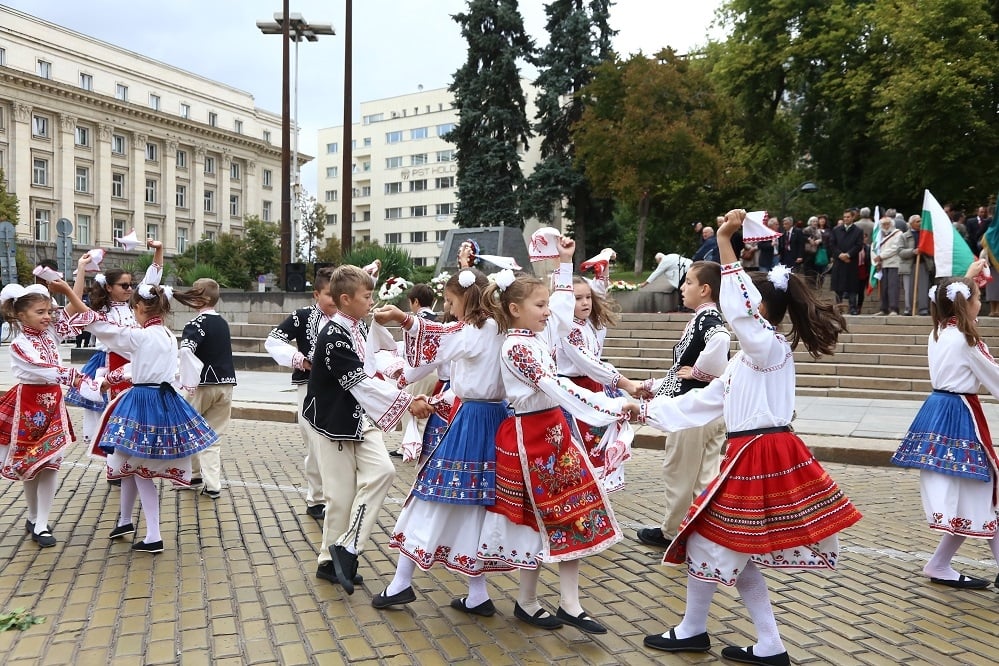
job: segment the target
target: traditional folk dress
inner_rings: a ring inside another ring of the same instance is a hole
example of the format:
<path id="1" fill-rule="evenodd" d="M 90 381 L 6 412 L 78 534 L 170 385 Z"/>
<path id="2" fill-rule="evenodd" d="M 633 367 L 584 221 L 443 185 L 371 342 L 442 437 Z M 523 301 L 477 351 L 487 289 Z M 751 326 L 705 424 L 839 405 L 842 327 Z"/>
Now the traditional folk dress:
<path id="1" fill-rule="evenodd" d="M 931 334 L 928 344 L 928 360 L 933 391 L 922 406 L 892 459 L 893 464 L 920 470 L 921 496 L 930 528 L 961 536 L 991 539 L 997 534 L 999 461 L 977 393 L 983 384 L 993 396 L 999 396 L 999 367 L 984 342 L 971 346 L 957 327 L 954 319 L 940 327 L 938 340 Z"/>
<path id="2" fill-rule="evenodd" d="M 497 436 L 497 496 L 495 506 L 490 507 L 483 528 L 478 557 L 507 563 L 519 568 L 537 568 L 541 563 L 568 561 L 604 551 L 623 537 L 602 484 L 581 443 L 574 439 L 563 409 L 586 423 L 603 426 L 628 419 L 623 409 L 627 399 L 591 392 L 558 375 L 551 351 L 558 334 L 550 328 L 538 335 L 528 330 L 510 329 L 503 346 L 502 362 L 504 385 L 515 415 L 505 420 Z"/>
<path id="3" fill-rule="evenodd" d="M 43 469 L 59 470 L 67 446 L 74 441 L 72 426 L 64 404 L 62 386 L 72 386 L 79 372 L 70 367 L 62 366 L 58 346 L 60 340 L 75 335 L 62 316 L 52 328 L 45 330 L 23 327 L 10 344 L 10 357 L 13 374 L 18 383 L 0 398 L 0 475 L 11 480 L 31 480 Z M 89 393 L 95 397 L 98 392 L 97 386 L 90 383 Z"/>
<path id="4" fill-rule="evenodd" d="M 738 262 L 722 267 L 720 307 L 742 346 L 721 375 L 704 388 L 673 398 L 659 397 L 644 405 L 642 419 L 667 432 L 698 426 L 724 415 L 729 441 L 720 473 L 692 505 L 664 557 L 664 564 L 687 564 L 690 576 L 731 586 L 749 562 L 772 568 L 834 569 L 839 555 L 837 533 L 857 522 L 862 516 L 790 428 L 795 398 L 795 371 L 791 345 L 759 312 L 760 294 Z"/>
<path id="5" fill-rule="evenodd" d="M 133 475 L 149 478 L 161 477 L 182 485 L 190 485 L 192 456 L 217 441 L 218 436 L 207 423 L 171 386 L 178 368 L 178 350 L 176 338 L 159 317 L 151 317 L 142 328 L 122 326 L 110 320 L 107 313 L 87 311 L 75 316 L 72 321 L 74 326 L 88 330 L 105 343 L 112 352 L 129 359 L 132 387 L 113 398 L 103 416 L 95 438 L 95 452 L 107 453 L 107 478 L 111 480 Z M 123 379 L 123 367 L 108 373 L 108 381 L 113 383 Z"/>

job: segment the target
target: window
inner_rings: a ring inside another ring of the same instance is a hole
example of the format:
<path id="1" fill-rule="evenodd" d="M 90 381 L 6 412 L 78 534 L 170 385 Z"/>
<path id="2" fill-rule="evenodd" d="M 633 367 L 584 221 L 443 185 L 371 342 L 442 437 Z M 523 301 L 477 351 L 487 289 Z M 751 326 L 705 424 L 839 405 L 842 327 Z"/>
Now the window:
<path id="1" fill-rule="evenodd" d="M 204 192 L 204 211 L 208 213 L 215 213 L 215 191 L 206 189 Z"/>
<path id="2" fill-rule="evenodd" d="M 0 66 L 6 66 L 6 52 L 5 48 L 0 47 Z"/>
<path id="3" fill-rule="evenodd" d="M 325 190 L 325 202 L 334 202 L 338 200 L 338 190 Z"/>
<path id="4" fill-rule="evenodd" d="M 187 169 L 187 155 L 186 151 L 182 150 L 176 150 L 176 167 L 178 168 Z"/>
<path id="5" fill-rule="evenodd" d="M 204 240 L 208 241 L 213 243 L 216 242 L 216 231 L 204 231 Z"/>
<path id="6" fill-rule="evenodd" d="M 441 124 L 436 126 L 436 132 L 438 137 L 442 137 L 456 128 L 454 123 L 447 123 L 445 124 Z"/>
<path id="7" fill-rule="evenodd" d="M 362 213 L 362 221 L 365 222 L 370 222 L 371 220 L 371 210 L 367 210 Z"/>
<path id="8" fill-rule="evenodd" d="M 191 106 L 186 103 L 180 103 L 180 117 L 184 119 L 190 119 L 191 113 Z"/>
<path id="9" fill-rule="evenodd" d="M 361 186 L 359 196 L 362 197 L 371 197 L 371 186 Z"/>
<path id="10" fill-rule="evenodd" d="M 75 142 L 77 146 L 87 147 L 90 146 L 90 135 L 89 128 L 80 126 L 75 127 Z"/>
<path id="11" fill-rule="evenodd" d="M 272 211 L 272 202 L 266 200 L 262 202 L 262 212 L 261 217 L 263 221 L 271 221 Z"/>
<path id="12" fill-rule="evenodd" d="M 453 212 L 453 203 L 441 203 L 436 205 L 436 215 L 451 215 Z"/>
<path id="13" fill-rule="evenodd" d="M 240 203 L 238 195 L 234 194 L 230 195 L 229 206 L 230 216 L 234 217 L 238 217 L 240 214 Z"/>
<path id="14" fill-rule="evenodd" d="M 161 106 L 161 100 L 160 96 L 156 94 L 150 93 L 149 98 L 149 106 L 152 110 L 159 111 Z"/>
<path id="15" fill-rule="evenodd" d="M 234 120 L 234 131 L 238 134 L 243 134 L 243 121 L 238 119 Z"/>
<path id="16" fill-rule="evenodd" d="M 113 219 L 112 226 L 112 238 L 118 238 L 126 235 L 126 230 L 127 220 L 123 219 Z"/>
<path id="17" fill-rule="evenodd" d="M 411 206 L 410 209 L 410 217 L 423 217 L 427 215 L 427 205 Z"/>
<path id="18" fill-rule="evenodd" d="M 438 151 L 436 153 L 436 161 L 439 163 L 452 161 L 454 158 L 454 152 L 453 148 L 448 150 Z"/>
<path id="19" fill-rule="evenodd" d="M 230 176 L 231 180 L 239 181 L 241 177 L 241 164 L 233 160 L 230 165 Z"/>
<path id="20" fill-rule="evenodd" d="M 326 167 L 326 178 L 336 178 L 338 175 L 338 167 L 332 166 L 334 167 Z"/>
<path id="21" fill-rule="evenodd" d="M 48 160 L 44 159 L 36 158 L 33 159 L 32 180 L 32 185 L 43 186 L 48 186 Z"/>
<path id="22" fill-rule="evenodd" d="M 271 143 L 271 132 L 268 130 L 263 130 L 263 136 L 262 134 L 263 141 L 267 143 Z"/>
<path id="23" fill-rule="evenodd" d="M 88 91 L 93 91 L 93 75 L 85 73 L 80 73 L 79 77 L 79 84 L 81 89 Z"/>
<path id="24" fill-rule="evenodd" d="M 145 203 L 149 204 L 153 204 L 157 203 L 157 188 L 158 184 L 156 179 L 151 179 L 147 178 L 145 181 Z"/>
<path id="25" fill-rule="evenodd" d="M 419 267 L 423 267 L 428 265 L 427 262 L 428 261 L 426 257 L 413 257 L 412 260 L 414 266 Z"/>
<path id="26" fill-rule="evenodd" d="M 326 143 L 326 154 L 334 154 L 338 152 L 338 142 Z"/>
<path id="27" fill-rule="evenodd" d="M 402 182 L 390 182 L 384 184 L 384 194 L 397 194 L 403 192 L 402 186 Z"/>
<path id="28" fill-rule="evenodd" d="M 158 158 L 158 148 L 157 144 L 153 143 L 146 143 L 145 152 L 145 156 L 147 161 L 157 162 Z"/>
<path id="29" fill-rule="evenodd" d="M 454 187 L 455 179 L 452 175 L 448 177 L 440 177 L 435 179 L 435 187 L 438 189 L 448 189 Z"/>
<path id="30" fill-rule="evenodd" d="M 111 194 L 112 198 L 124 199 L 125 183 L 125 174 L 120 172 L 113 172 L 112 175 Z"/>
<path id="31" fill-rule="evenodd" d="M 379 122 L 383 120 L 385 114 L 380 113 L 376 114 L 371 114 L 363 117 L 362 121 L 365 126 L 374 122 Z"/>
<path id="32" fill-rule="evenodd" d="M 187 186 L 178 184 L 176 187 L 175 204 L 177 208 L 186 209 L 187 207 Z"/>
<path id="33" fill-rule="evenodd" d="M 126 150 L 126 138 L 122 135 L 112 134 L 112 153 L 119 155 L 124 155 Z"/>
<path id="34" fill-rule="evenodd" d="M 403 241 L 401 239 L 402 235 L 399 231 L 395 233 L 385 233 L 385 242 L 388 246 L 388 244 L 399 244 Z"/>
<path id="35" fill-rule="evenodd" d="M 82 193 L 90 193 L 90 169 L 87 167 L 77 166 L 75 170 L 75 191 Z"/>
<path id="36" fill-rule="evenodd" d="M 427 231 L 419 231 L 417 232 L 410 232 L 410 243 L 422 243 L 427 241 Z"/>
<path id="37" fill-rule="evenodd" d="M 435 233 L 435 241 L 439 242 L 443 242 L 447 236 L 448 230 L 437 230 Z"/>
<path id="38" fill-rule="evenodd" d="M 272 187 L 272 171 L 269 169 L 264 169 L 262 172 L 262 180 L 263 186 L 268 188 Z"/>
<path id="39" fill-rule="evenodd" d="M 204 174 L 215 174 L 215 158 L 207 155 L 204 159 Z"/>
<path id="40" fill-rule="evenodd" d="M 116 86 L 116 92 L 115 96 L 117 100 L 124 101 L 128 101 L 128 88 L 125 84 L 117 83 Z"/>
<path id="41" fill-rule="evenodd" d="M 188 244 L 188 229 L 185 227 L 178 227 L 176 231 L 176 247 L 178 252 L 182 253 L 186 251 Z"/>
<path id="42" fill-rule="evenodd" d="M 334 226 L 338 224 L 338 219 L 336 214 L 327 214 L 325 220 L 326 225 L 330 225 Z"/>
<path id="43" fill-rule="evenodd" d="M 213 127 L 218 127 L 218 114 L 215 112 L 208 112 L 208 124 Z"/>
<path id="44" fill-rule="evenodd" d="M 424 165 L 428 163 L 427 154 L 415 154 L 411 156 L 411 165 L 414 166 Z"/>
<path id="45" fill-rule="evenodd" d="M 91 215 L 79 214 L 76 216 L 75 233 L 75 244 L 89 246 L 91 243 Z"/>
<path id="46" fill-rule="evenodd" d="M 369 147 L 372 145 L 372 141 L 371 137 L 365 137 L 363 140 L 363 146 L 365 147 Z"/>
<path id="47" fill-rule="evenodd" d="M 49 136 L 49 120 L 46 116 L 34 115 L 33 118 L 32 132 L 34 136 L 44 138 Z"/>
<path id="48" fill-rule="evenodd" d="M 35 232 L 34 237 L 36 241 L 48 241 L 50 234 L 49 230 L 51 215 L 51 211 L 39 209 L 35 211 Z"/>
<path id="49" fill-rule="evenodd" d="M 428 127 L 423 127 L 421 128 L 415 128 L 410 131 L 412 140 L 424 139 L 428 137 Z"/>
<path id="50" fill-rule="evenodd" d="M 395 208 L 389 208 L 385 209 L 385 219 L 398 219 L 402 217 L 402 207 L 397 207 Z"/>
<path id="51" fill-rule="evenodd" d="M 402 135 L 402 131 L 394 131 L 386 133 L 386 143 L 391 144 L 400 142 L 403 140 Z"/>
<path id="52" fill-rule="evenodd" d="M 50 62 L 42 60 L 37 60 L 37 73 L 39 77 L 47 79 L 52 79 L 52 66 Z"/>
<path id="53" fill-rule="evenodd" d="M 420 179 L 411 181 L 410 180 L 409 187 L 409 191 L 412 192 L 427 191 L 427 179 Z"/>
<path id="54" fill-rule="evenodd" d="M 391 157 L 386 159 L 386 169 L 398 168 L 402 168 L 402 159 L 404 159 L 400 156 L 398 157 Z"/>
<path id="55" fill-rule="evenodd" d="M 147 223 L 146 226 L 146 237 L 155 240 L 159 240 L 159 224 Z"/>

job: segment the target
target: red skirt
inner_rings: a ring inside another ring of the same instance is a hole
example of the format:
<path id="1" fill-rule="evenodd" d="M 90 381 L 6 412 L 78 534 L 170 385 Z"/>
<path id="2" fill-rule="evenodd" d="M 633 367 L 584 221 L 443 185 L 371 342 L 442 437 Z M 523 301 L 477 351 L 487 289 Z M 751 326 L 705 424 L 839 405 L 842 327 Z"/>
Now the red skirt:
<path id="1" fill-rule="evenodd" d="M 109 372 L 119 369 L 130 362 L 128 359 L 114 352 L 108 352 L 108 366 Z M 126 381 L 110 384 L 108 389 L 109 395 L 109 399 L 112 399 L 119 395 L 126 390 L 132 385 L 130 381 Z"/>
<path id="2" fill-rule="evenodd" d="M 603 453 L 598 453 L 593 450 L 599 445 L 604 433 L 605 428 L 592 426 L 579 419 L 575 419 L 580 435 L 582 443 L 593 466 L 598 469 L 604 467 L 605 461 Z M 592 392 L 602 394 L 604 390 L 604 386 L 595 380 L 587 376 L 566 377 L 575 384 Z"/>
<path id="3" fill-rule="evenodd" d="M 13 480 L 31 480 L 42 469 L 59 469 L 66 448 L 74 439 L 71 421 L 68 416 L 63 399 L 63 389 L 58 385 L 18 384 L 6 392 L 0 399 L 0 445 L 5 452 L 0 473 L 3 477 Z"/>
<path id="4" fill-rule="evenodd" d="M 730 440 L 720 473 L 692 505 L 664 559 L 666 563 L 680 564 L 686 562 L 686 540 L 695 532 L 711 541 L 736 552 L 759 555 L 819 542 L 858 522 L 862 516 L 793 431 L 760 435 L 751 435 Z"/>

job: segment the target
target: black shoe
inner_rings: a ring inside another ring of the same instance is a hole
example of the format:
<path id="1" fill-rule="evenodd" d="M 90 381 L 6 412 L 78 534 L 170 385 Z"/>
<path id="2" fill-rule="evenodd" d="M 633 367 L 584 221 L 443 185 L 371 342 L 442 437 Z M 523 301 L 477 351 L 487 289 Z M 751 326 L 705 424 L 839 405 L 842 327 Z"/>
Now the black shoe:
<path id="1" fill-rule="evenodd" d="M 221 494 L 219 490 L 210 490 L 206 488 L 203 488 L 200 494 L 204 495 L 214 500 L 219 498 Z"/>
<path id="2" fill-rule="evenodd" d="M 543 608 L 540 609 L 531 616 L 517 603 L 515 603 L 514 612 L 514 616 L 518 619 L 528 624 L 545 629 L 556 629 L 562 627 L 564 622 Z"/>
<path id="3" fill-rule="evenodd" d="M 339 584 L 339 580 L 337 578 L 332 560 L 321 563 L 317 568 L 316 577 L 330 582 L 335 584 Z M 352 582 L 356 585 L 363 583 L 363 577 L 361 574 L 357 574 L 353 577 Z"/>
<path id="4" fill-rule="evenodd" d="M 190 483 L 190 487 L 193 488 L 197 486 L 199 486 L 203 484 L 203 479 L 200 477 L 192 477 Z"/>
<path id="5" fill-rule="evenodd" d="M 687 638 L 681 639 L 676 638 L 675 633 L 675 629 L 671 629 L 664 634 L 647 635 L 643 642 L 645 646 L 655 649 L 670 652 L 706 652 L 710 650 L 710 639 L 707 632 Z"/>
<path id="6" fill-rule="evenodd" d="M 26 533 L 33 533 L 35 525 L 34 521 L 26 520 L 25 525 L 25 529 Z"/>
<path id="7" fill-rule="evenodd" d="M 400 449 L 399 449 L 388 452 L 391 457 L 403 458 L 404 456 L 403 451 Z"/>
<path id="8" fill-rule="evenodd" d="M 43 532 L 39 533 L 32 532 L 32 538 L 40 547 L 45 548 L 55 546 L 57 542 L 49 529 L 45 529 Z"/>
<path id="9" fill-rule="evenodd" d="M 108 480 L 108 484 L 111 486 L 121 487 L 121 480 L 120 478 L 118 479 L 112 479 Z"/>
<path id="10" fill-rule="evenodd" d="M 855 308 L 850 308 L 849 310 L 849 314 L 852 315 L 858 315 L 858 310 Z"/>
<path id="11" fill-rule="evenodd" d="M 919 310 L 918 313 L 919 316 L 927 316 L 929 315 L 929 311 L 925 309 L 923 310 Z"/>
<path id="12" fill-rule="evenodd" d="M 671 545 L 672 540 L 665 537 L 661 528 L 642 528 L 637 531 L 637 537 L 640 542 L 647 545 L 657 547 L 667 548 Z"/>
<path id="13" fill-rule="evenodd" d="M 470 607 L 466 605 L 467 598 L 454 598 L 450 604 L 451 608 L 467 613 L 487 617 L 492 617 L 496 612 L 496 608 L 492 601 L 488 599 L 484 602 L 474 607 Z"/>
<path id="14" fill-rule="evenodd" d="M 384 591 L 372 598 L 372 606 L 378 609 L 383 609 L 392 606 L 409 604 L 416 600 L 415 592 L 411 585 L 398 593 L 393 595 L 386 595 Z"/>
<path id="15" fill-rule="evenodd" d="M 955 588 L 962 589 L 986 589 L 989 585 L 988 580 L 967 576 L 960 573 L 958 579 L 953 580 L 936 578 L 930 578 L 930 582 Z"/>
<path id="16" fill-rule="evenodd" d="M 307 515 L 314 519 L 322 521 L 325 517 L 325 504 L 315 504 L 317 505 L 308 506 L 306 511 Z"/>
<path id="17" fill-rule="evenodd" d="M 736 647 L 724 647 L 721 653 L 722 657 L 731 661 L 762 666 L 790 666 L 790 660 L 787 652 L 765 657 L 755 656 L 753 653 L 753 646 L 744 648 Z"/>
<path id="18" fill-rule="evenodd" d="M 134 524 L 129 523 L 127 524 L 118 526 L 113 529 L 109 535 L 109 539 L 115 539 L 133 534 L 135 530 Z"/>
<path id="19" fill-rule="evenodd" d="M 131 548 L 133 551 L 153 553 L 161 553 L 164 549 L 164 544 L 162 540 L 150 543 L 140 542 L 133 544 Z"/>
<path id="20" fill-rule="evenodd" d="M 339 545 L 333 545 L 328 548 L 332 557 L 335 573 L 339 583 L 348 595 L 352 595 L 355 590 L 353 582 L 353 577 L 357 574 L 358 560 L 357 555 L 349 552 L 343 547 Z"/>
<path id="21" fill-rule="evenodd" d="M 556 613 L 556 617 L 565 623 L 576 627 L 585 633 L 596 634 L 606 634 L 607 630 L 604 626 L 589 617 L 585 611 L 581 612 L 578 616 L 572 616 L 559 606 Z"/>

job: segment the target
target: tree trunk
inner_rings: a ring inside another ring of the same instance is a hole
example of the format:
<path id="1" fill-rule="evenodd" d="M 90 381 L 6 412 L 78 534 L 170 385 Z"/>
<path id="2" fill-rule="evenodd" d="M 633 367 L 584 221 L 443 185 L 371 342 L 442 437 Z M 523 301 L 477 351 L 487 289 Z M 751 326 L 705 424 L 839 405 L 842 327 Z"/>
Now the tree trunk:
<path id="1" fill-rule="evenodd" d="M 640 201 L 639 222 L 636 237 L 636 249 L 634 267 L 635 276 L 637 277 L 643 272 L 643 259 L 649 209 L 649 199 L 648 192 L 644 192 Z"/>

